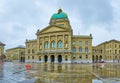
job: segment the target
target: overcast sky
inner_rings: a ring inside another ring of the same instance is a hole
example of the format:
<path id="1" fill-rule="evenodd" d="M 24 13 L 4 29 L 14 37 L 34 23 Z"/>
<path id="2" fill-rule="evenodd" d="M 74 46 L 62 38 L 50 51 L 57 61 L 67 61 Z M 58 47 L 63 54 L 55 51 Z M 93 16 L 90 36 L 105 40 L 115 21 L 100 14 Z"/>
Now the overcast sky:
<path id="1" fill-rule="evenodd" d="M 73 30 L 74 35 L 78 35 L 76 34 L 80 33 L 80 35 L 88 35 L 91 33 L 93 36 L 93 45 L 97 45 L 105 41 L 112 40 L 110 39 L 115 39 L 120 40 L 120 0 L 0 0 L 0 41 L 6 44 L 5 49 L 11 48 L 14 47 L 21 45 L 25 45 L 25 40 L 28 39 L 36 39 L 36 35 L 35 34 L 38 28 L 40 30 L 49 25 L 49 22 L 52 14 L 58 12 L 56 11 L 60 8 L 62 8 L 63 11 L 67 13 L 69 19 Z"/>

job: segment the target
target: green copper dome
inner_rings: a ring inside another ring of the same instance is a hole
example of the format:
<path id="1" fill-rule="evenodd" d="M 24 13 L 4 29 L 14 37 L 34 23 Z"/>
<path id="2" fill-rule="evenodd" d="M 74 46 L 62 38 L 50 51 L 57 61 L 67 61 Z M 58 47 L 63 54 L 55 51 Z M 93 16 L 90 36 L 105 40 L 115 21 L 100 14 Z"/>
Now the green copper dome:
<path id="1" fill-rule="evenodd" d="M 51 18 L 52 19 L 57 19 L 64 18 L 68 18 L 67 14 L 63 12 L 62 13 L 62 9 L 60 9 L 59 8 L 58 13 L 53 14 Z"/>

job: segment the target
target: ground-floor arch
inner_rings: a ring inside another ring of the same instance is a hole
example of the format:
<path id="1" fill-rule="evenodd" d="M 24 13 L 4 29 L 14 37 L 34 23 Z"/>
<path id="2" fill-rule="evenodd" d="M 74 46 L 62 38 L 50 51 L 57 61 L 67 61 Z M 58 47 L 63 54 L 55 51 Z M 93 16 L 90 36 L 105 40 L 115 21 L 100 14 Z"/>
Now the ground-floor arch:
<path id="1" fill-rule="evenodd" d="M 95 62 L 95 58 L 93 54 L 92 58 L 93 64 Z"/>
<path id="2" fill-rule="evenodd" d="M 102 60 L 102 56 L 100 54 L 99 60 L 101 61 Z"/>
<path id="3" fill-rule="evenodd" d="M 44 57 L 44 62 L 46 63 L 48 60 L 48 56 L 46 54 Z"/>
<path id="4" fill-rule="evenodd" d="M 62 55 L 58 55 L 58 62 L 61 63 L 62 61 Z"/>
<path id="5" fill-rule="evenodd" d="M 25 62 L 25 57 L 20 57 L 19 61 L 21 62 Z"/>
<path id="6" fill-rule="evenodd" d="M 51 55 L 51 62 L 53 62 L 54 64 L 55 59 L 54 55 Z"/>
<path id="7" fill-rule="evenodd" d="M 96 55 L 96 62 L 98 62 L 98 55 Z"/>

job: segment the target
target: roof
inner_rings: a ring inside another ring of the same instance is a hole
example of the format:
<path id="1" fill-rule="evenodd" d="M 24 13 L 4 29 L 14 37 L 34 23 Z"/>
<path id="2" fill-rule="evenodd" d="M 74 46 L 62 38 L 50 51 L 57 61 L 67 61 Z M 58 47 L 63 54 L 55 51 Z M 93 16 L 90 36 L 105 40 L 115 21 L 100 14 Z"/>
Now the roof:
<path id="1" fill-rule="evenodd" d="M 71 37 L 76 38 L 92 38 L 92 36 L 84 35 L 74 35 Z"/>
<path id="2" fill-rule="evenodd" d="M 67 14 L 63 12 L 62 13 L 62 9 L 60 9 L 59 8 L 58 13 L 54 13 L 51 17 L 51 19 L 59 19 L 64 18 L 68 18 Z"/>
<path id="3" fill-rule="evenodd" d="M 0 46 L 5 46 L 5 44 L 1 42 L 0 41 Z"/>
<path id="4" fill-rule="evenodd" d="M 113 40 L 106 41 L 99 44 L 96 46 L 100 46 L 100 45 L 112 42 L 115 42 L 120 43 L 120 41 L 119 40 L 111 39 Z"/>
<path id="5" fill-rule="evenodd" d="M 30 40 L 26 39 L 26 43 L 33 42 L 37 42 L 37 39 L 32 39 Z"/>
<path id="6" fill-rule="evenodd" d="M 25 49 L 25 46 L 20 45 L 14 48 L 7 49 L 6 51 L 16 49 L 20 49 L 18 48 L 23 49 Z"/>

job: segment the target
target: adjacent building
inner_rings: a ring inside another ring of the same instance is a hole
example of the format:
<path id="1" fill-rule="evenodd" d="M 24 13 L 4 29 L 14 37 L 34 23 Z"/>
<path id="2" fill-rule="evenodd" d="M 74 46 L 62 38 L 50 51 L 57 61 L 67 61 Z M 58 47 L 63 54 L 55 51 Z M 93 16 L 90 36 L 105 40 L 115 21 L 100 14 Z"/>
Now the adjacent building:
<path id="1" fill-rule="evenodd" d="M 34 40 L 26 40 L 25 44 L 26 44 L 25 54 L 25 58 L 27 62 L 31 62 L 38 61 L 39 63 L 39 59 L 40 59 L 37 53 L 37 39 L 32 39 Z"/>
<path id="2" fill-rule="evenodd" d="M 4 48 L 5 44 L 1 42 L 0 43 L 0 60 L 2 60 L 6 58 L 4 54 Z"/>
<path id="3" fill-rule="evenodd" d="M 92 46 L 92 34 L 86 35 L 73 35 L 73 30 L 70 24 L 70 22 L 67 14 L 60 9 L 59 8 L 58 12 L 53 14 L 50 19 L 49 25 L 43 28 L 42 30 L 38 29 L 36 33 L 35 33 L 37 37 L 36 39 L 30 40 L 26 39 L 25 43 L 25 47 L 21 47 L 21 46 L 14 48 L 13 48 L 6 50 L 6 55 L 8 60 L 18 60 L 21 62 L 25 62 L 23 61 L 30 62 L 36 62 L 55 63 L 83 63 L 102 62 L 102 61 L 109 62 L 119 62 L 120 60 L 120 41 L 116 40 L 112 40 L 104 42 L 96 46 Z M 0 42 L 0 55 L 3 55 L 4 53 L 4 46 L 6 45 Z"/>
<path id="4" fill-rule="evenodd" d="M 106 62 L 119 62 L 120 58 L 120 41 L 116 40 L 109 40 L 111 41 L 107 41 L 102 43 L 98 45 L 93 47 L 93 49 L 92 53 L 93 51 L 92 56 L 93 62 L 98 62 L 104 60 Z"/>
<path id="5" fill-rule="evenodd" d="M 70 22 L 68 18 L 68 15 L 61 10 L 63 9 L 59 9 L 58 12 L 53 14 L 50 19 L 49 25 L 41 30 L 38 29 L 36 33 L 37 39 L 33 40 L 29 40 L 27 39 L 25 43 L 26 43 L 25 56 L 26 62 L 32 61 L 33 62 L 42 62 L 59 63 L 91 63 L 92 61 L 92 34 L 88 35 L 73 35 L 73 30 L 70 24 Z"/>
<path id="6" fill-rule="evenodd" d="M 5 55 L 6 53 L 6 57 L 8 61 L 19 60 L 17 61 L 24 62 L 25 60 L 25 47 L 22 46 L 18 46 L 18 47 L 7 49 Z"/>
<path id="7" fill-rule="evenodd" d="M 1 42 L 0 43 L 0 55 L 3 55 L 4 53 L 4 48 L 5 44 Z"/>

